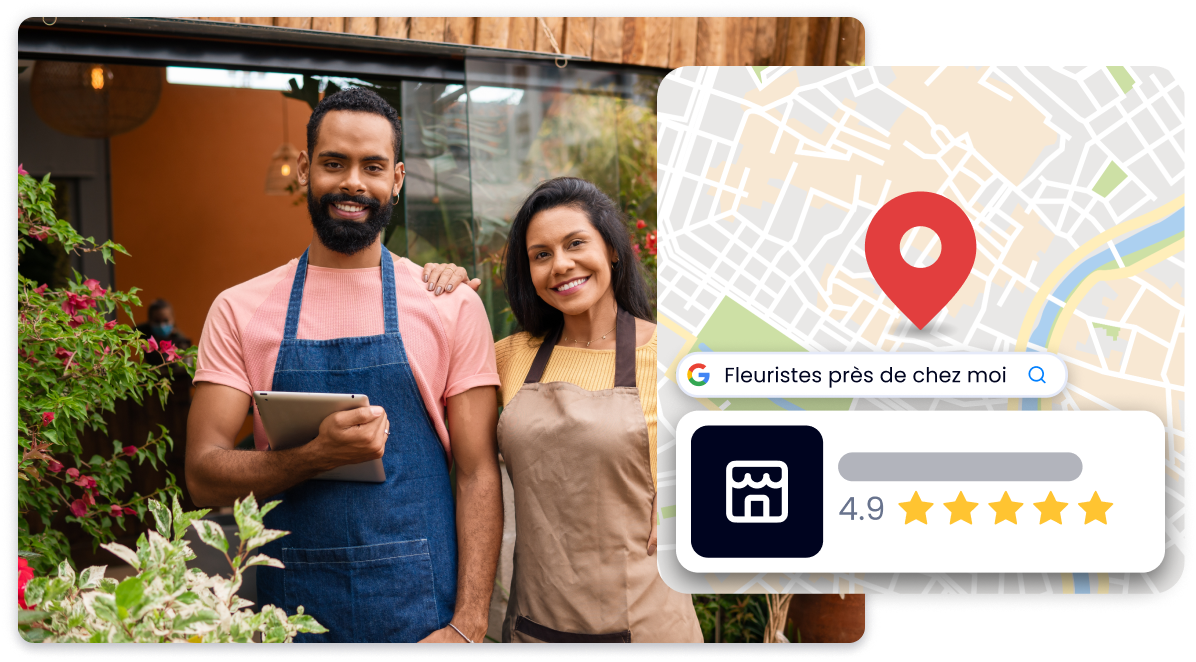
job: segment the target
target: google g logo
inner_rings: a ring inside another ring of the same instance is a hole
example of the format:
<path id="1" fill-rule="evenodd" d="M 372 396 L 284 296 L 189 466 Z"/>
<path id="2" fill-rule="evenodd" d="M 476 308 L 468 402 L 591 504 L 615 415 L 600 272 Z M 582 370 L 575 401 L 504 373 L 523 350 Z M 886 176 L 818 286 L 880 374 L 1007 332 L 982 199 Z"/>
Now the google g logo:
<path id="1" fill-rule="evenodd" d="M 701 386 L 706 384 L 709 379 L 709 372 L 697 372 L 696 375 L 698 379 L 695 379 L 695 371 L 706 369 L 705 364 L 697 363 L 688 368 L 688 379 L 691 384 L 695 386 Z"/>

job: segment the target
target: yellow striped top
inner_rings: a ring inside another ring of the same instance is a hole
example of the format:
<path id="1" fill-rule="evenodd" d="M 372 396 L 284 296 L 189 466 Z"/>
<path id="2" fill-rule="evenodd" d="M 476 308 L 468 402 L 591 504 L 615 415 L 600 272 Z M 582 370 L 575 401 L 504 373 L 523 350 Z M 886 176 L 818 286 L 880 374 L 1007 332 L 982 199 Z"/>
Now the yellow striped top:
<path id="1" fill-rule="evenodd" d="M 566 382 L 593 391 L 613 388 L 615 371 L 615 350 L 597 350 L 556 346 L 543 374 L 542 382 Z M 505 407 L 521 388 L 541 343 L 542 338 L 532 338 L 527 332 L 520 332 L 496 342 L 495 347 L 497 367 L 501 382 L 499 393 L 500 404 Z M 650 340 L 636 349 L 636 383 L 649 435 L 649 453 L 651 473 L 655 482 L 657 467 L 657 395 L 656 382 L 657 338 L 655 329 Z"/>

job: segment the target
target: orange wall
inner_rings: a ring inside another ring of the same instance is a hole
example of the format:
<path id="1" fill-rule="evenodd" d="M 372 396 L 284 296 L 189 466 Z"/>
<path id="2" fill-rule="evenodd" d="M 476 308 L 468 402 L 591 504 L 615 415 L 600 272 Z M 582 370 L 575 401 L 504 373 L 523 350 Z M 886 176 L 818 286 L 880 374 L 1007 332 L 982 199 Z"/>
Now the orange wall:
<path id="1" fill-rule="evenodd" d="M 173 304 L 178 330 L 197 343 L 210 305 L 221 291 L 266 272 L 301 254 L 311 239 L 311 227 L 305 205 L 293 206 L 291 196 L 269 196 L 264 193 L 265 179 L 272 154 L 283 141 L 281 92 L 273 91 L 164 84 L 160 103 L 153 116 L 136 130 L 111 138 L 112 237 L 132 254 L 116 258 L 116 287 L 124 291 L 136 286 L 144 305 L 161 296 Z M 311 111 L 305 102 L 288 99 L 289 141 L 299 149 L 305 149 L 305 125 Z M 146 320 L 145 306 L 134 310 L 137 323 Z"/>

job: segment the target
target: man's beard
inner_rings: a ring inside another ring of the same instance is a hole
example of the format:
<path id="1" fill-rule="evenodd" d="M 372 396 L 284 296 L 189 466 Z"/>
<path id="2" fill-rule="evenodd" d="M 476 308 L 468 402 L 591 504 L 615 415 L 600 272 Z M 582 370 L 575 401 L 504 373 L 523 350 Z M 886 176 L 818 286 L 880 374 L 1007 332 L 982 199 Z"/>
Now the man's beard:
<path id="1" fill-rule="evenodd" d="M 393 208 L 389 198 L 383 203 L 367 196 L 351 196 L 340 193 L 325 194 L 317 202 L 309 189 L 307 194 L 308 206 L 313 226 L 321 243 L 330 250 L 347 255 L 354 255 L 371 245 L 390 222 Z M 333 218 L 328 209 L 330 205 L 340 202 L 365 206 L 368 216 L 362 221 Z"/>

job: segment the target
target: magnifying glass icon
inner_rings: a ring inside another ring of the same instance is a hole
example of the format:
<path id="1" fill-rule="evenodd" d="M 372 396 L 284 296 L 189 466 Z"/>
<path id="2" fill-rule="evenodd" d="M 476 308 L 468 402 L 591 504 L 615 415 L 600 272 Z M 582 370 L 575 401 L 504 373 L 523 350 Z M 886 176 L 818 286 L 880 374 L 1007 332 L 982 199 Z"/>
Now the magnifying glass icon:
<path id="1" fill-rule="evenodd" d="M 1030 369 L 1028 375 L 1030 380 L 1035 382 L 1046 383 L 1044 370 L 1040 366 L 1035 366 Z"/>

